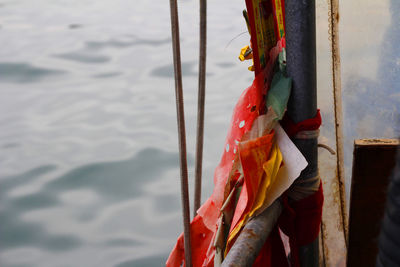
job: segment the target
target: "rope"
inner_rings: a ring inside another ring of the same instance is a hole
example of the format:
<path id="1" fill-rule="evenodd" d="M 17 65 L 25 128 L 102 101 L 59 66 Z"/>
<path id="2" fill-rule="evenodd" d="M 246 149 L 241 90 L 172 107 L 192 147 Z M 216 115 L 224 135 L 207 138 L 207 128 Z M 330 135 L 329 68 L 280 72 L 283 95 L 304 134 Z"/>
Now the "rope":
<path id="1" fill-rule="evenodd" d="M 317 130 L 313 130 L 301 131 L 296 134 L 293 138 L 296 139 L 314 139 L 318 138 L 320 132 L 318 128 Z"/>
<path id="2" fill-rule="evenodd" d="M 179 29 L 178 9 L 177 4 L 177 0 L 170 0 L 171 26 L 172 41 L 174 65 L 175 83 L 176 106 L 177 114 L 177 121 L 179 137 L 180 168 L 181 196 L 183 218 L 184 234 L 185 262 L 187 267 L 192 267 L 191 243 L 190 232 L 190 210 L 189 203 L 188 178 L 186 144 L 185 122 L 184 117 L 184 108 L 182 84 L 182 74 L 180 52 Z"/>
<path id="3" fill-rule="evenodd" d="M 305 179 L 298 180 L 300 179 L 295 180 L 295 181 L 288 192 L 288 196 L 292 199 L 296 201 L 298 201 L 313 194 L 319 190 L 321 180 L 319 174 L 316 175 Z"/>
<path id="4" fill-rule="evenodd" d="M 197 211 L 200 206 L 201 200 L 201 193 L 202 171 L 203 148 L 204 130 L 204 117 L 205 95 L 206 67 L 206 56 L 207 22 L 207 0 L 200 0 L 200 39 L 199 43 L 200 48 L 199 57 L 198 97 L 197 129 L 196 144 L 196 151 L 195 174 L 194 213 L 194 217 Z"/>
<path id="5" fill-rule="evenodd" d="M 300 174 L 301 179 L 296 179 L 288 191 L 288 195 L 292 200 L 298 201 L 318 191 L 320 186 L 320 178 L 319 173 L 317 168 L 314 172 L 305 174 L 303 173 Z M 319 128 L 315 130 L 306 130 L 298 132 L 292 139 L 300 139 L 305 140 L 318 139 L 320 131 Z"/>

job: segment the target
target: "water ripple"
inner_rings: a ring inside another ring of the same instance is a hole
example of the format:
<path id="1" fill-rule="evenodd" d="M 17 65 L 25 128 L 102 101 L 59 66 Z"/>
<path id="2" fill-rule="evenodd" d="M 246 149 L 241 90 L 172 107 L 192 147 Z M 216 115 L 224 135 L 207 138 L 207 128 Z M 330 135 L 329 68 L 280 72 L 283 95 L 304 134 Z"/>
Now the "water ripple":
<path id="1" fill-rule="evenodd" d="M 150 74 L 152 76 L 167 78 L 173 77 L 174 73 L 174 71 L 173 64 L 167 64 L 169 65 L 160 66 L 153 69 Z M 196 76 L 197 72 L 193 69 L 196 63 L 192 62 L 182 62 L 182 75 L 185 76 Z"/>
<path id="2" fill-rule="evenodd" d="M 133 157 L 127 160 L 111 162 L 94 163 L 82 166 L 72 170 L 60 177 L 50 182 L 46 185 L 44 190 L 49 192 L 89 188 L 96 191 L 104 197 L 115 199 L 125 199 L 131 197 L 132 195 L 139 196 L 142 188 L 144 184 L 159 178 L 161 173 L 171 168 L 176 168 L 178 160 L 178 154 L 164 151 L 154 148 L 146 148 L 139 152 Z M 145 176 L 145 180 L 139 178 Z"/>
<path id="3" fill-rule="evenodd" d="M 110 61 L 111 59 L 110 57 L 101 55 L 91 54 L 86 53 L 77 51 L 79 52 L 72 52 L 54 55 L 54 57 L 60 58 L 81 63 L 92 64 L 105 63 Z"/>
<path id="4" fill-rule="evenodd" d="M 32 82 L 36 82 L 43 79 L 47 77 L 64 74 L 66 73 L 66 71 L 37 67 L 27 63 L 13 63 L 0 63 L 0 82 L 28 83 Z"/>
<path id="5" fill-rule="evenodd" d="M 105 41 L 92 41 L 86 42 L 86 45 L 88 49 L 94 49 L 115 48 L 122 48 L 141 45 L 146 46 L 159 46 L 167 44 L 171 42 L 170 36 L 163 39 L 146 39 L 135 37 L 132 38 L 135 40 L 122 40 L 112 39 Z"/>
<path id="6" fill-rule="evenodd" d="M 46 231 L 43 225 L 39 223 L 27 222 L 21 219 L 17 210 L 10 208 L 0 210 L 0 220 L 2 224 L 0 228 L 0 249 L 3 251 L 18 247 L 23 247 L 30 246 L 39 247 L 46 250 L 63 252 L 64 251 L 75 249 L 82 245 L 83 241 L 76 236 L 69 234 L 65 235 L 55 234 L 51 234 Z"/>

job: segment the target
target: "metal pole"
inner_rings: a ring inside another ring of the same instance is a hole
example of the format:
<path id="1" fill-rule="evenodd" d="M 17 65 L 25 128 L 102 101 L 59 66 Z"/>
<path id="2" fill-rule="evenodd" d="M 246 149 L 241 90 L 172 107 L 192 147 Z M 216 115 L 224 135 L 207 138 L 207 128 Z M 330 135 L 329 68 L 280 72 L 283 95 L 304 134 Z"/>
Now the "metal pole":
<path id="1" fill-rule="evenodd" d="M 197 211 L 200 206 L 201 200 L 201 191 L 202 169 L 203 148 L 204 124 L 204 116 L 205 94 L 206 68 L 206 58 L 207 26 L 207 0 L 200 0 L 200 39 L 199 44 L 200 48 L 199 57 L 199 67 L 198 90 L 198 102 L 197 125 L 196 148 L 195 182 L 194 211 L 194 216 L 196 216 Z"/>
<path id="2" fill-rule="evenodd" d="M 222 263 L 221 267 L 239 267 L 252 266 L 258 254 L 275 225 L 282 211 L 282 206 L 278 199 L 274 203 L 259 215 L 248 222 L 245 226 L 237 239 Z"/>
<path id="3" fill-rule="evenodd" d="M 293 85 L 288 105 L 288 114 L 292 120 L 296 123 L 307 119 L 312 118 L 316 115 L 317 108 L 316 79 L 316 49 L 315 8 L 315 0 L 286 0 L 285 3 L 286 43 L 287 52 L 286 56 L 287 64 L 287 75 L 293 79 Z"/>
<path id="4" fill-rule="evenodd" d="M 191 244 L 190 231 L 190 208 L 189 203 L 188 180 L 187 160 L 186 143 L 185 123 L 184 116 L 184 106 L 182 84 L 182 75 L 180 51 L 179 26 L 177 0 L 170 0 L 171 25 L 172 41 L 174 63 L 175 85 L 176 104 L 177 116 L 177 122 L 179 137 L 180 167 L 181 194 L 182 210 L 183 215 L 184 237 L 185 258 L 186 266 L 192 266 Z"/>
<path id="5" fill-rule="evenodd" d="M 287 59 L 287 75 L 293 79 L 293 85 L 290 98 L 288 104 L 288 114 L 295 123 L 300 122 L 315 117 L 317 110 L 316 69 L 316 39 L 315 16 L 315 0 L 285 0 L 285 7 L 286 39 Z M 311 139 L 294 139 L 293 141 L 305 157 L 309 164 L 299 177 L 298 181 L 304 180 L 318 175 L 318 163 L 317 138 Z M 301 266 L 314 267 L 318 266 L 319 260 L 318 237 L 313 243 L 299 248 L 299 256 Z M 305 182 L 304 187 L 311 186 Z"/>

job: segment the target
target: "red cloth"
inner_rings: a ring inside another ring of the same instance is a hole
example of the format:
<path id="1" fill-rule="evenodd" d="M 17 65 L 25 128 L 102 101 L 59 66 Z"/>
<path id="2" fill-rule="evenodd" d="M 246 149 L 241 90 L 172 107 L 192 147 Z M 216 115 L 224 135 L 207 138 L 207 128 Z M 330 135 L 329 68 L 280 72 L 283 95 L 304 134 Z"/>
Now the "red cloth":
<path id="1" fill-rule="evenodd" d="M 291 267 L 300 267 L 300 264 L 298 252 L 299 248 L 312 242 L 317 238 L 320 231 L 320 227 L 322 216 L 322 211 L 324 196 L 321 181 L 319 190 L 315 193 L 299 201 L 289 201 L 286 193 L 282 196 L 283 210 L 277 225 L 272 232 L 260 252 L 252 267 L 289 267 L 285 253 L 283 243 L 279 234 L 279 227 L 289 238 L 291 257 Z M 288 135 L 292 137 L 301 131 L 312 130 L 318 130 L 322 121 L 319 108 L 315 117 L 295 124 L 286 114 L 281 123 Z"/>
<path id="2" fill-rule="evenodd" d="M 282 241 L 279 232 L 280 228 L 289 238 L 291 257 L 290 267 L 300 267 L 299 255 L 298 254 L 299 248 L 312 242 L 317 238 L 320 231 L 320 225 L 322 217 L 323 195 L 322 183 L 321 182 L 319 190 L 315 193 L 299 201 L 293 202 L 289 202 L 286 195 L 282 196 L 283 202 L 283 210 L 277 224 L 271 233 L 260 252 L 253 266 L 254 267 L 289 267 L 288 259 L 287 259 Z"/>
<path id="3" fill-rule="evenodd" d="M 280 228 L 290 239 L 291 261 L 291 267 L 300 267 L 298 252 L 299 248 L 312 242 L 317 238 L 320 231 L 320 225 L 322 217 L 323 195 L 322 182 L 318 191 L 312 195 L 296 202 L 290 203 L 286 197 L 283 198 L 284 209 L 279 219 L 278 223 Z"/>
<path id="4" fill-rule="evenodd" d="M 266 267 L 270 266 L 275 267 L 289 267 L 288 261 L 282 241 L 280 236 L 278 227 L 276 225 L 272 231 L 269 236 L 267 240 L 261 250 L 252 267 Z"/>
<path id="5" fill-rule="evenodd" d="M 191 223 L 192 259 L 193 266 L 202 266 L 204 259 L 204 255 L 206 255 L 211 241 L 214 233 L 204 225 L 202 218 L 200 216 L 196 216 Z M 184 243 L 183 232 L 179 237 L 175 246 L 171 253 L 166 264 L 168 266 L 181 266 L 182 262 L 184 262 Z"/>
<path id="6" fill-rule="evenodd" d="M 281 122 L 282 127 L 283 127 L 288 135 L 288 136 L 292 137 L 301 131 L 308 131 L 320 129 L 319 128 L 322 122 L 322 121 L 319 108 L 314 118 L 309 119 L 296 123 L 288 116 L 288 113 L 286 113 Z"/>
<path id="7" fill-rule="evenodd" d="M 253 266 L 254 267 L 289 267 L 282 240 L 279 233 L 280 228 L 289 238 L 291 254 L 291 267 L 299 267 L 300 265 L 298 253 L 299 247 L 303 246 L 312 242 L 318 237 L 322 215 L 323 197 L 322 182 L 319 190 L 308 197 L 296 202 L 289 202 L 285 193 L 282 197 L 284 208 L 277 225 L 273 230 L 261 250 Z M 220 204 L 217 195 L 222 194 L 224 179 L 217 179 L 214 193 L 218 192 L 218 194 L 211 197 L 202 207 L 197 215 L 191 223 L 193 256 L 193 266 L 203 266 L 212 267 L 214 254 L 209 245 L 212 241 L 214 237 L 216 228 L 210 226 L 215 225 L 218 217 Z M 300 131 L 307 130 L 317 130 L 321 122 L 321 117 L 318 109 L 317 115 L 313 118 L 307 121 L 296 124 L 290 122 L 286 124 L 289 136 L 293 136 Z M 167 266 L 179 266 L 184 260 L 184 254 L 183 235 L 181 235 L 167 262 Z M 217 167 L 216 174 L 219 172 Z"/>
<path id="8" fill-rule="evenodd" d="M 280 51 L 282 51 L 282 41 L 280 41 L 275 48 L 271 49 L 269 62 L 263 71 L 258 74 L 254 80 L 252 85 L 243 92 L 238 101 L 234 109 L 230 128 L 225 142 L 223 155 L 219 164 L 215 170 L 214 177 L 214 190 L 210 197 L 199 209 L 196 216 L 191 223 L 192 250 L 193 264 L 194 267 L 208 266 L 213 266 L 213 260 L 215 252 L 213 245 L 213 241 L 217 227 L 217 222 L 220 215 L 220 210 L 224 200 L 226 183 L 227 183 L 234 159 L 238 150 L 238 145 L 241 140 L 243 135 L 250 130 L 253 122 L 265 109 L 265 95 L 268 91 L 273 72 L 274 63 Z M 184 261 L 183 235 L 178 238 L 177 243 L 171 252 L 166 264 L 167 267 L 179 267 Z M 247 197 L 242 197 L 238 202 L 237 206 L 243 207 L 247 207 Z M 247 195 L 246 184 L 242 188 L 241 194 Z M 238 213 L 242 210 L 238 209 Z"/>
<path id="9" fill-rule="evenodd" d="M 251 129 L 251 125 L 258 115 L 263 113 L 264 99 L 272 74 L 273 61 L 282 49 L 283 39 L 271 52 L 270 61 L 265 70 L 258 75 L 251 86 L 243 92 L 233 112 L 231 127 L 227 136 L 221 161 L 214 173 L 214 182 L 215 186 L 212 195 L 200 208 L 197 215 L 191 223 L 192 250 L 193 266 L 205 266 L 209 267 L 213 266 L 214 251 L 213 242 L 217 228 L 217 222 L 222 204 L 227 180 L 232 167 L 232 163 L 238 148 L 238 144 L 244 134 Z M 319 191 L 313 195 L 300 201 L 292 203 L 285 202 L 285 208 L 279 220 L 279 227 L 289 236 L 293 260 L 292 266 L 298 267 L 298 247 L 311 242 L 318 236 L 321 219 L 323 195 L 321 186 Z M 263 266 L 288 267 L 284 249 L 279 233 L 278 226 L 272 232 L 257 258 L 254 266 L 259 267 Z M 321 118 L 318 110 L 316 117 L 306 121 L 295 124 L 287 117 L 285 127 L 290 137 L 298 132 L 304 130 L 317 130 L 321 122 Z M 183 234 L 178 239 L 166 263 L 166 267 L 180 267 L 184 260 Z M 247 207 L 247 198 L 239 199 L 237 206 Z M 241 195 L 247 195 L 246 182 L 242 188 Z M 255 111 L 251 108 L 256 105 Z M 242 211 L 238 209 L 238 214 Z"/>

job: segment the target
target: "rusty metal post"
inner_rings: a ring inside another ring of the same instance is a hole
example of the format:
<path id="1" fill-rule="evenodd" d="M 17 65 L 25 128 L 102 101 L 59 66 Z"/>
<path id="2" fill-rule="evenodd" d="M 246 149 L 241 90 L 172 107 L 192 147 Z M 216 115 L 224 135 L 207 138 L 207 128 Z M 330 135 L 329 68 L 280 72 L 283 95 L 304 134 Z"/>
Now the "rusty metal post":
<path id="1" fill-rule="evenodd" d="M 207 0 L 200 0 L 200 38 L 199 45 L 200 49 L 199 58 L 198 100 L 197 126 L 196 145 L 195 175 L 194 205 L 194 217 L 196 215 L 201 203 L 201 192 L 202 170 L 203 151 L 204 129 L 204 117 L 205 95 L 206 73 L 206 54 L 207 32 Z"/>
<path id="2" fill-rule="evenodd" d="M 179 144 L 180 166 L 181 195 L 184 235 L 185 259 L 186 266 L 192 267 L 192 253 L 191 246 L 190 223 L 190 208 L 189 201 L 188 178 L 187 162 L 186 141 L 186 137 L 184 113 L 184 106 L 182 82 L 182 73 L 180 49 L 179 24 L 177 0 L 170 0 L 171 31 L 174 64 L 175 86 L 176 104 L 177 116 L 178 136 Z"/>
<path id="3" fill-rule="evenodd" d="M 278 199 L 274 203 L 259 215 L 248 222 L 245 226 L 226 257 L 222 263 L 221 267 L 239 267 L 252 266 L 258 254 L 276 223 L 282 211 L 282 205 Z"/>
<path id="4" fill-rule="evenodd" d="M 295 123 L 300 122 L 315 117 L 317 109 L 316 70 L 316 39 L 315 16 L 315 0 L 285 0 L 286 43 L 287 55 L 287 75 L 293 79 L 293 85 L 290 98 L 288 104 L 288 114 Z M 305 157 L 308 163 L 307 168 L 303 171 L 298 179 L 299 181 L 318 176 L 318 164 L 317 137 L 310 139 L 294 139 L 293 141 Z M 301 266 L 314 267 L 318 266 L 319 258 L 319 247 L 318 238 L 313 242 L 299 249 L 299 255 Z M 304 187 L 310 186 L 305 183 Z"/>

